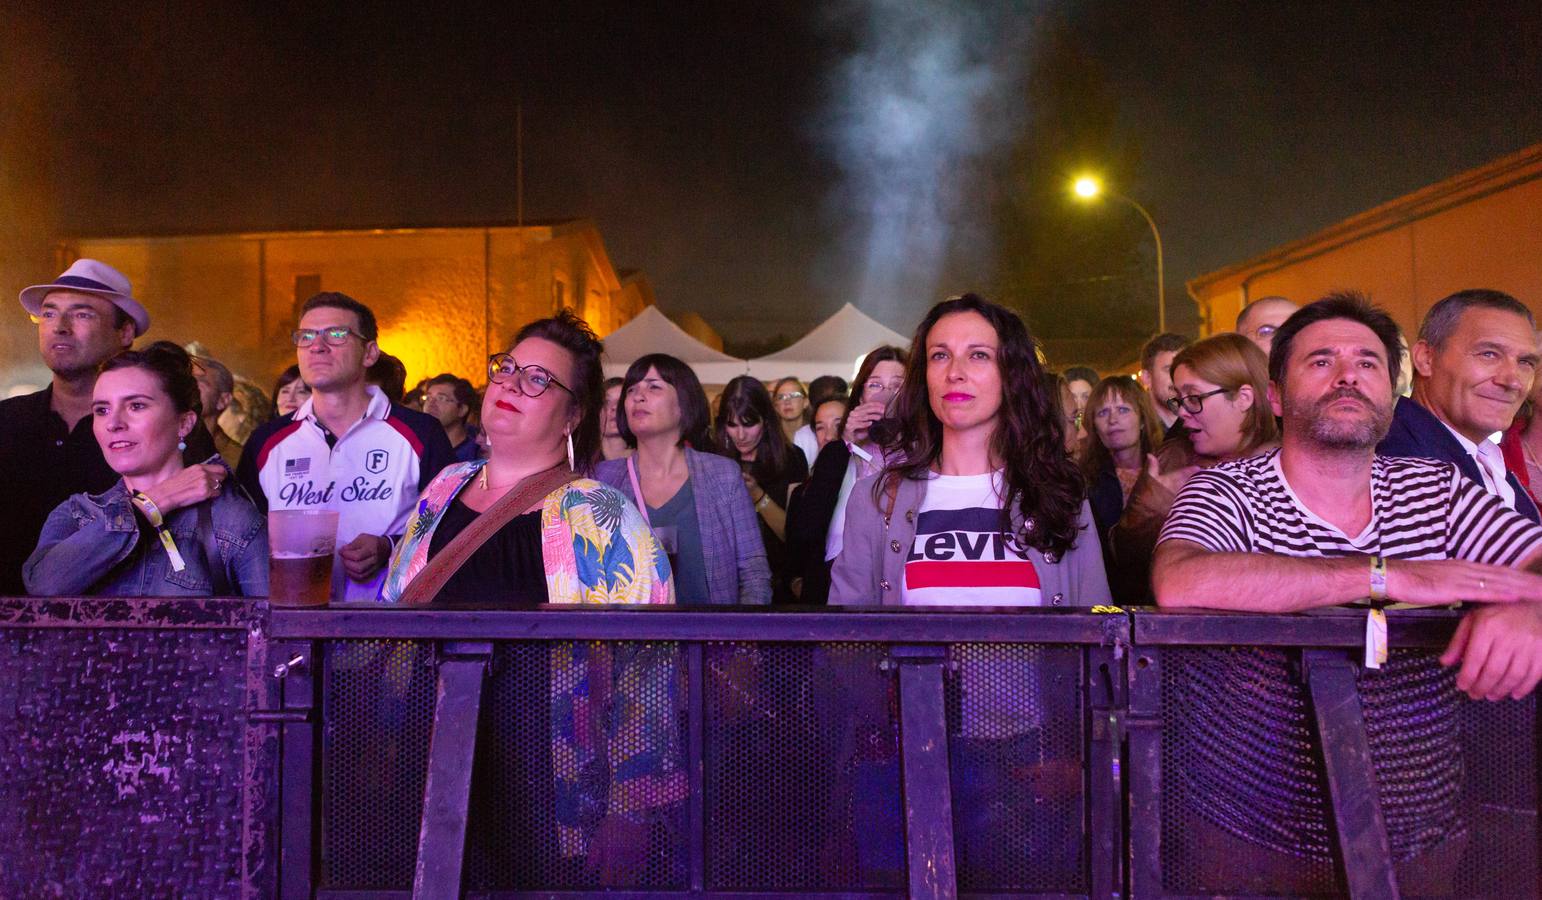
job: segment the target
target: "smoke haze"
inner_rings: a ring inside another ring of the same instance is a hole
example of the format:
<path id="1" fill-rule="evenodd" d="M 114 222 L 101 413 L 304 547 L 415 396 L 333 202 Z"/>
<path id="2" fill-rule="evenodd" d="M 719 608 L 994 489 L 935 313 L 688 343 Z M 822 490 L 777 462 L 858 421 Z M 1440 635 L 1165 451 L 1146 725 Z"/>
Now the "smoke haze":
<path id="1" fill-rule="evenodd" d="M 990 171 L 1027 115 L 1012 100 L 1021 97 L 1032 19 L 1021 3 L 989 2 L 968 5 L 940 0 L 854 0 L 829 18 L 825 25 L 844 36 L 851 47 L 832 72 L 825 120 L 826 151 L 833 155 L 841 176 L 831 203 L 842 235 L 835 251 L 850 259 L 851 297 L 864 311 L 891 324 L 908 322 L 943 294 L 978 286 L 991 274 Z"/>

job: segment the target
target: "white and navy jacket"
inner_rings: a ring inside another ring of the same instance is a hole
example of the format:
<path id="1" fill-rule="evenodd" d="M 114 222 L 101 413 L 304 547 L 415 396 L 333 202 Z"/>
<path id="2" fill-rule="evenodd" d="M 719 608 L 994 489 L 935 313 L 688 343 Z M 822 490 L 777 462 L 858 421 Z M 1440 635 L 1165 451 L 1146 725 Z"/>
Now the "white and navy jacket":
<path id="1" fill-rule="evenodd" d="M 309 399 L 290 415 L 278 417 L 256 430 L 246 443 L 236 476 L 262 511 L 294 509 L 332 509 L 340 512 L 337 543 L 339 548 L 361 534 L 385 535 L 395 541 L 402 533 L 422 490 L 453 458 L 453 451 L 441 424 L 433 417 L 390 403 L 378 387 L 370 385 L 370 402 L 364 416 L 341 436 L 331 435 L 316 419 Z M 366 584 L 345 579 L 341 562 L 334 562 L 332 597 L 338 600 L 376 600 L 385 570 Z"/>

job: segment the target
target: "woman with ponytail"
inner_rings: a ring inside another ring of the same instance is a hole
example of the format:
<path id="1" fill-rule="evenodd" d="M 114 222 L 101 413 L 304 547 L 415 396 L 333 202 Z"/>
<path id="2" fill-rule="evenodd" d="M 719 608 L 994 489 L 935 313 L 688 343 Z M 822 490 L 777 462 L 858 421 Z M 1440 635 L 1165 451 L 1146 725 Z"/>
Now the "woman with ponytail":
<path id="1" fill-rule="evenodd" d="M 185 465 L 182 454 L 199 421 L 200 395 L 189 355 L 175 344 L 159 341 L 140 351 L 123 351 L 103 363 L 93 391 L 92 416 L 94 434 L 110 467 L 123 477 L 103 494 L 75 494 L 51 512 L 23 572 L 28 591 L 34 595 L 181 596 L 266 596 L 268 592 L 268 546 L 265 520 L 237 486 L 227 485 L 232 475 L 215 455 L 202 464 Z"/>

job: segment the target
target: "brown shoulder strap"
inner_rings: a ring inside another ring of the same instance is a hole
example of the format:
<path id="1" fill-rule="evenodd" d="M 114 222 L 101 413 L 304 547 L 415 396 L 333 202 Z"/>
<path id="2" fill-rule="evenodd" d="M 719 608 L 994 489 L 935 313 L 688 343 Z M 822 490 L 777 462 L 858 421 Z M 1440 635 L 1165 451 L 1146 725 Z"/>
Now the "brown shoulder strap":
<path id="1" fill-rule="evenodd" d="M 527 510 L 557 488 L 577 478 L 564 461 L 549 469 L 527 477 L 481 514 L 437 553 L 406 587 L 400 600 L 404 604 L 419 604 L 431 602 L 451 576 L 494 534 L 512 519 Z"/>

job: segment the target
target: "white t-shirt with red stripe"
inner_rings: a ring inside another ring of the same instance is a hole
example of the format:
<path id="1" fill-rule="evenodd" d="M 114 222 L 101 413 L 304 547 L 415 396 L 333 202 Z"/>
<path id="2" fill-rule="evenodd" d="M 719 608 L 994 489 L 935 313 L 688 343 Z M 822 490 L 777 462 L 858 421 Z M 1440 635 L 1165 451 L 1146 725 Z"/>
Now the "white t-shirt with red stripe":
<path id="1" fill-rule="evenodd" d="M 964 476 L 932 474 L 917 516 L 915 537 L 905 564 L 901 599 L 902 605 L 995 606 L 1042 606 L 1039 576 L 1027 550 L 1010 534 L 1004 534 L 1002 513 L 1004 488 L 1002 471 Z"/>

